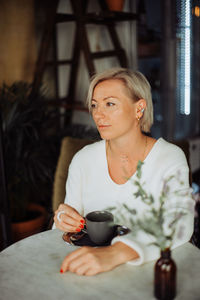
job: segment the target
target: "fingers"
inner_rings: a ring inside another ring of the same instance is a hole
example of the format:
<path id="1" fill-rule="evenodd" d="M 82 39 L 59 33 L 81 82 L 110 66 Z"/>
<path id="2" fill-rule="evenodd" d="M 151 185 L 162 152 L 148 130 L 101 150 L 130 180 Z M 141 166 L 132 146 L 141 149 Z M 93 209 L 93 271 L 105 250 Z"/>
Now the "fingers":
<path id="1" fill-rule="evenodd" d="M 61 204 L 58 209 L 55 212 L 54 220 L 56 227 L 63 231 L 70 232 L 80 232 L 84 227 L 85 220 L 82 217 L 75 209 L 70 206 L 66 204 Z M 63 211 L 62 215 L 61 213 L 60 216 L 60 222 L 57 217 L 57 216 L 60 211 Z"/>
<path id="2" fill-rule="evenodd" d="M 65 271 L 69 271 L 80 275 L 84 275 L 89 268 L 90 267 L 86 262 L 84 255 L 80 255 L 77 260 L 77 258 L 76 258 L 72 260 L 69 261 L 67 265 L 67 269 L 65 270 L 66 269 L 62 270 L 65 272 Z"/>
<path id="3" fill-rule="evenodd" d="M 56 221 L 55 222 L 56 228 L 60 229 L 61 231 L 75 233 L 75 232 L 79 232 L 83 229 L 84 225 L 80 224 L 77 226 L 72 226 L 65 223 L 61 221 L 60 222 Z"/>
<path id="4" fill-rule="evenodd" d="M 83 220 L 82 216 L 72 207 L 66 204 L 62 204 L 60 205 L 59 206 L 58 211 L 65 211 L 66 215 L 68 215 L 75 220 L 80 223 L 81 220 Z"/>
<path id="5" fill-rule="evenodd" d="M 61 266 L 60 272 L 62 273 L 68 271 L 75 273 L 79 275 L 84 275 L 91 276 L 101 272 L 101 267 L 96 259 L 94 254 L 93 253 L 94 249 L 90 247 L 83 247 L 71 253 L 66 257 L 65 258 Z"/>
<path id="6" fill-rule="evenodd" d="M 68 232 L 79 232 L 84 228 L 84 224 L 76 221 L 70 217 L 64 214 L 61 214 L 60 219 L 60 221 L 57 220 L 57 215 L 55 215 L 54 220 L 57 228 L 59 228 L 61 230 Z"/>
<path id="7" fill-rule="evenodd" d="M 73 218 L 70 216 L 66 214 L 61 214 L 60 219 L 61 219 L 61 223 L 63 223 L 67 224 L 72 227 L 80 227 L 78 226 L 82 224 L 82 222 L 80 221 L 78 221 Z"/>
<path id="8" fill-rule="evenodd" d="M 82 275 L 87 275 L 90 269 L 88 265 L 87 264 L 83 264 L 77 268 L 75 272 L 76 274 L 81 276 Z"/>
<path id="9" fill-rule="evenodd" d="M 61 265 L 61 270 L 62 268 L 63 272 L 65 272 L 69 270 L 69 267 L 72 262 L 77 259 L 77 261 L 80 259 L 85 252 L 87 247 L 83 247 L 81 248 L 76 250 L 71 253 L 67 256 L 66 256 Z M 78 265 L 80 263 L 77 263 L 77 267 Z M 81 262 L 83 261 L 82 259 Z"/>

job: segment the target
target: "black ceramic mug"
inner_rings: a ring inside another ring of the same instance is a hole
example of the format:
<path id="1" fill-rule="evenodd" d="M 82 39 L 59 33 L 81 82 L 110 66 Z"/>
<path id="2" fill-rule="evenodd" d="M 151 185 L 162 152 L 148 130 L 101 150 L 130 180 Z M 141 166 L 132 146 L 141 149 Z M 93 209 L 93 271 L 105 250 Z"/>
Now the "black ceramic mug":
<path id="1" fill-rule="evenodd" d="M 86 231 L 92 241 L 98 245 L 102 245 L 111 241 L 114 236 L 119 235 L 123 235 L 129 232 L 130 231 L 127 227 L 114 224 L 114 218 L 113 214 L 107 211 L 93 211 L 89 213 L 88 213 L 85 218 L 86 222 Z"/>

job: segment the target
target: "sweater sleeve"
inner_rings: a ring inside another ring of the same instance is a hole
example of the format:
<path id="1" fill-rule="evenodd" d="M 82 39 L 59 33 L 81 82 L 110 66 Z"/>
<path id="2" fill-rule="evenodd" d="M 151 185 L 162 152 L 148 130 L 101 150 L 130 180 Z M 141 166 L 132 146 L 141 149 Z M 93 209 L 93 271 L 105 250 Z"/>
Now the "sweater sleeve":
<path id="1" fill-rule="evenodd" d="M 189 171 L 185 157 L 183 153 L 179 151 L 179 155 L 178 160 L 172 161 L 171 165 L 167 169 L 158 183 L 159 185 L 165 179 L 169 178 L 171 175 L 175 176 L 179 176 L 177 181 L 175 177 L 169 182 L 170 194 L 164 206 L 166 212 L 165 225 L 169 224 L 170 218 L 175 210 L 177 211 L 177 207 L 181 209 L 185 214 L 180 217 L 176 225 L 176 230 L 175 232 L 171 249 L 173 249 L 189 241 L 193 232 L 194 212 L 194 202 L 192 196 L 188 178 Z M 155 238 L 149 234 L 148 234 L 143 231 L 138 230 L 137 234 L 133 235 L 131 232 L 127 235 L 123 236 L 118 236 L 112 240 L 112 244 L 120 241 L 124 243 L 128 246 L 134 249 L 138 254 L 139 258 L 129 262 L 127 262 L 133 265 L 140 265 L 146 262 L 159 258 L 160 254 L 160 249 L 156 246 L 152 244 L 155 240 Z M 177 196 L 172 192 L 177 191 L 183 196 Z"/>

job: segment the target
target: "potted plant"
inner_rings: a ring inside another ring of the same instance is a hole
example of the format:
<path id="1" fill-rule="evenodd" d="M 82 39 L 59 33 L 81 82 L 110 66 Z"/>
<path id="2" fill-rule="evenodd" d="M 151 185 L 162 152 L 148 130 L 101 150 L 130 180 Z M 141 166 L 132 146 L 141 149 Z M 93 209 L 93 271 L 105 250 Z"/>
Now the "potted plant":
<path id="1" fill-rule="evenodd" d="M 15 241 L 42 230 L 46 219 L 46 209 L 51 196 L 51 185 L 53 180 L 54 170 L 56 163 L 56 153 L 51 138 L 48 125 L 50 119 L 50 115 L 45 103 L 45 98 L 42 94 L 38 93 L 31 97 L 31 92 L 32 86 L 25 82 L 16 82 L 9 86 L 4 83 L 0 89 L 0 106 L 2 117 L 2 123 L 4 142 L 5 157 L 8 197 L 12 227 L 13 242 Z M 26 224 L 34 226 L 33 228 L 25 229 Z"/>
<path id="2" fill-rule="evenodd" d="M 114 11 L 122 11 L 123 9 L 124 4 L 124 0 L 106 0 L 109 10 Z"/>

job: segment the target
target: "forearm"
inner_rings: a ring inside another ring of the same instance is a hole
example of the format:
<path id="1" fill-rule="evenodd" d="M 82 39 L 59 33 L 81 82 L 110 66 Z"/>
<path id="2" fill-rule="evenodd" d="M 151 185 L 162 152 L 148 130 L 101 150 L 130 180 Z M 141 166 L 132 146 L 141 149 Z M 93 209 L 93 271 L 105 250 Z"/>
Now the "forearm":
<path id="1" fill-rule="evenodd" d="M 125 244 L 126 243 L 120 242 L 116 242 L 111 246 L 113 251 L 113 256 L 118 265 L 122 264 L 127 262 L 138 258 L 139 256 L 137 252 L 133 249 Z"/>

